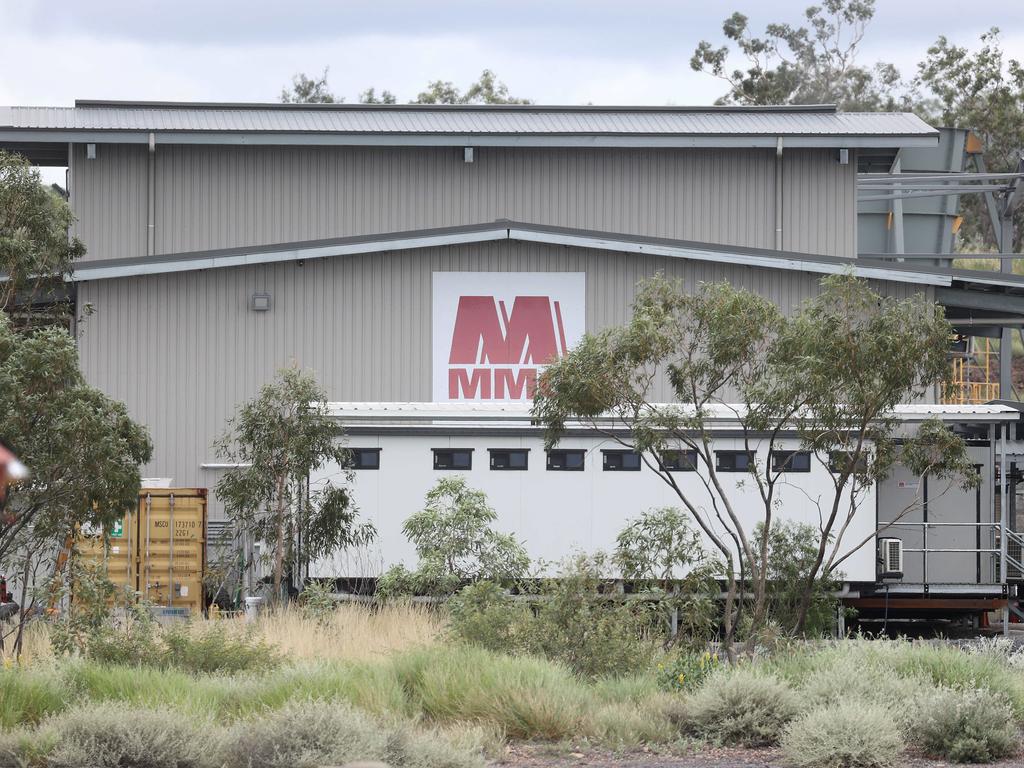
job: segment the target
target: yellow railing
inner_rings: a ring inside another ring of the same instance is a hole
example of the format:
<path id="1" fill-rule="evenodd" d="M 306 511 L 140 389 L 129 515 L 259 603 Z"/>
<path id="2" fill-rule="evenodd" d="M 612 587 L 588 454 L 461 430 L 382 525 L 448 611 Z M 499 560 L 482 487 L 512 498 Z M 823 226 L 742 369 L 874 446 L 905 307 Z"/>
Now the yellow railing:
<path id="1" fill-rule="evenodd" d="M 998 353 L 994 350 L 990 339 L 982 337 L 968 337 L 966 350 L 952 358 L 951 390 L 943 402 L 950 404 L 977 404 L 999 399 L 1000 393 L 998 378 Z"/>

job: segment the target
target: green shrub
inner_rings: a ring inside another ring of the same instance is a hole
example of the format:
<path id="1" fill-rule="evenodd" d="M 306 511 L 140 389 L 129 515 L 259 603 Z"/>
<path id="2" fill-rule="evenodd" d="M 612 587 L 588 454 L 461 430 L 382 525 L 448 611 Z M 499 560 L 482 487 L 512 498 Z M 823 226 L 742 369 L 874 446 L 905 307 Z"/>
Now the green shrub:
<path id="1" fill-rule="evenodd" d="M 45 724 L 44 730 L 55 734 L 55 744 L 47 756 L 47 768 L 116 768 L 123 766 L 134 768 L 193 768 L 203 765 L 208 752 L 210 723 L 200 724 L 178 712 L 160 709 L 154 710 L 136 708 L 122 704 L 93 704 L 58 715 Z"/>
<path id="2" fill-rule="evenodd" d="M 482 765 L 482 759 L 425 735 L 413 732 L 406 726 L 383 724 L 346 705 L 323 702 L 294 702 L 263 717 L 238 722 L 229 729 L 219 746 L 219 763 L 225 768 L 317 768 L 324 765 L 341 765 L 352 761 L 377 760 L 397 768 L 474 768 Z"/>
<path id="3" fill-rule="evenodd" d="M 721 665 L 718 656 L 706 651 L 701 653 L 684 651 L 673 655 L 658 664 L 657 671 L 658 684 L 661 689 L 669 691 L 693 691 L 700 687 L 708 676 L 719 669 Z"/>
<path id="4" fill-rule="evenodd" d="M 786 726 L 799 712 L 799 701 L 795 692 L 787 685 L 773 678 L 758 673 L 749 667 L 740 667 L 713 674 L 690 699 L 691 731 L 721 744 L 754 747 L 777 744 Z"/>
<path id="5" fill-rule="evenodd" d="M 324 625 L 328 625 L 336 610 L 337 604 L 333 596 L 334 589 L 330 583 L 318 581 L 311 581 L 306 583 L 299 597 L 301 611 L 304 616 Z"/>
<path id="6" fill-rule="evenodd" d="M 968 653 L 954 646 L 925 643 L 914 643 L 901 642 L 892 644 L 882 643 L 875 646 L 866 643 L 869 652 L 888 655 L 892 668 L 905 678 L 916 675 L 930 678 L 936 686 L 955 689 L 967 689 L 982 688 L 1005 697 L 1013 708 L 1018 719 L 1024 719 L 1024 675 L 1014 674 L 1008 662 L 991 654 Z"/>
<path id="7" fill-rule="evenodd" d="M 904 747 L 900 730 L 886 706 L 866 704 L 862 701 L 853 700 L 815 708 L 789 724 L 780 740 L 785 761 L 796 768 L 884 768 L 895 764 Z"/>
<path id="8" fill-rule="evenodd" d="M 605 566 L 604 556 L 592 557 L 579 556 L 565 563 L 558 579 L 549 579 L 540 587 L 536 602 L 529 606 L 514 602 L 494 584 L 480 583 L 463 589 L 452 603 L 452 630 L 457 637 L 491 650 L 544 657 L 565 664 L 579 676 L 590 679 L 631 674 L 648 668 L 657 649 L 648 636 L 659 620 L 658 613 L 644 603 L 623 601 L 605 592 L 608 581 L 601 576 Z"/>
<path id="9" fill-rule="evenodd" d="M 281 659 L 275 648 L 251 635 L 236 636 L 229 633 L 224 625 L 215 623 L 199 631 L 185 624 L 174 625 L 165 631 L 162 638 L 162 647 L 157 661 L 160 665 L 195 673 L 214 673 L 261 672 L 277 667 Z"/>
<path id="10" fill-rule="evenodd" d="M 830 707 L 846 702 L 867 706 L 876 704 L 887 710 L 906 735 L 914 730 L 920 717 L 921 705 L 934 688 L 931 681 L 917 673 L 904 678 L 879 665 L 866 663 L 862 653 L 828 654 L 829 663 L 810 671 L 800 687 L 801 699 L 807 709 Z"/>
<path id="11" fill-rule="evenodd" d="M 947 689 L 935 692 L 923 707 L 924 712 L 916 732 L 920 745 L 926 752 L 957 762 L 984 763 L 1016 753 L 1018 733 L 1012 710 L 1004 697 L 985 690 L 965 690 L 957 691 Z"/>
<path id="12" fill-rule="evenodd" d="M 498 585 L 489 581 L 482 581 L 465 587 L 448 602 L 451 631 L 457 638 L 490 650 L 514 652 L 519 642 L 515 635 L 517 628 L 524 622 L 532 620 L 532 612 L 512 601 L 507 592 Z"/>

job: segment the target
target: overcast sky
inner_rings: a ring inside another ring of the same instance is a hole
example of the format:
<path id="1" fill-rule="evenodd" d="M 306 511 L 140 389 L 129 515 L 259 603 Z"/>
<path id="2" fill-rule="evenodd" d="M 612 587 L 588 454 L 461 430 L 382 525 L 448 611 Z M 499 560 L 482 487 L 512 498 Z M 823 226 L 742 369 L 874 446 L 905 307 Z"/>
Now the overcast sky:
<path id="1" fill-rule="evenodd" d="M 368 86 L 391 89 L 402 100 L 410 100 L 432 79 L 452 80 L 462 88 L 489 67 L 508 84 L 511 93 L 543 103 L 650 104 L 707 104 L 723 93 L 721 82 L 690 70 L 688 60 L 700 39 L 721 40 L 721 21 L 735 9 L 745 12 L 758 32 L 770 21 L 800 22 L 809 0 L 727 0 L 723 3 L 691 0 L 517 0 L 513 3 L 471 0 L 0 0 L 0 104 L 71 105 L 75 98 L 162 100 L 274 101 L 295 72 L 317 73 L 329 65 L 331 88 L 351 102 Z M 976 46 L 978 35 L 992 25 L 1001 27 L 1006 51 L 1024 57 L 1024 1 L 996 2 L 967 6 L 960 0 L 878 0 L 876 15 L 865 40 L 863 61 L 891 60 L 909 77 L 930 43 L 942 33 L 960 45 Z"/>

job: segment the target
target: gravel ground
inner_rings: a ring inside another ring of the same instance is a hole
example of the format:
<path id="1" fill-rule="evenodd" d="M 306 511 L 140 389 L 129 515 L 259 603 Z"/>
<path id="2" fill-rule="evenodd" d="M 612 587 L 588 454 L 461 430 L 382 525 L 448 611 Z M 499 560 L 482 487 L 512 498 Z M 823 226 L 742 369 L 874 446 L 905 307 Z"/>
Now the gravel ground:
<path id="1" fill-rule="evenodd" d="M 649 752 L 616 753 L 605 751 L 586 750 L 576 751 L 569 747 L 546 745 L 518 745 L 510 748 L 506 756 L 494 765 L 512 768 L 786 768 L 779 751 L 774 749 L 756 750 L 721 748 L 707 748 L 691 753 L 669 754 Z M 903 755 L 897 763 L 902 768 L 937 768 L 949 766 L 947 762 Z M 1018 768 L 1024 765 L 1024 755 L 1010 760 L 989 764 L 989 768 Z"/>

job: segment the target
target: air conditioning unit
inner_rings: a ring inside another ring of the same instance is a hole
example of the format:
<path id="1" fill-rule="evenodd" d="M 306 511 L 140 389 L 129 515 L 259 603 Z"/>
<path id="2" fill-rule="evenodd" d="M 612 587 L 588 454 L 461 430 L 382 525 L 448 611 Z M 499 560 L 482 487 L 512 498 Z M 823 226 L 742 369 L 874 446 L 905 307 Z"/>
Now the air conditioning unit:
<path id="1" fill-rule="evenodd" d="M 903 541 L 895 538 L 879 538 L 878 543 L 879 575 L 880 579 L 901 579 L 903 575 Z"/>

